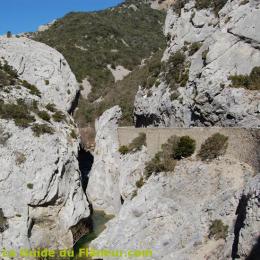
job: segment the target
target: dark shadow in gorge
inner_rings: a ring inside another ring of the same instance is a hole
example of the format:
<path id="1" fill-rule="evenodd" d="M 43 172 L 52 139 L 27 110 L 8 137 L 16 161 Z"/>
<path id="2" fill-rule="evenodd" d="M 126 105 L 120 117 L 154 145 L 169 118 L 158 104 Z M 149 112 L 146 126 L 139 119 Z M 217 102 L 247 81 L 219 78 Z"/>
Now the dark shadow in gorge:
<path id="1" fill-rule="evenodd" d="M 79 100 L 81 94 L 80 91 L 78 91 L 75 96 L 74 100 L 72 102 L 70 109 L 68 111 L 69 114 L 72 115 L 73 115 L 75 111 L 78 106 Z"/>
<path id="2" fill-rule="evenodd" d="M 149 126 L 155 126 L 153 127 L 159 126 L 160 118 L 159 119 L 156 115 L 152 114 L 150 115 L 135 115 L 136 120 L 135 125 L 136 128 L 145 128 Z"/>
<path id="3" fill-rule="evenodd" d="M 94 160 L 94 158 L 93 156 L 90 152 L 85 150 L 81 144 L 78 156 L 79 166 L 79 167 L 81 174 L 81 180 L 83 189 L 85 192 L 88 184 L 89 176 Z"/>
<path id="4" fill-rule="evenodd" d="M 260 237 L 259 235 L 257 242 L 253 247 L 249 255 L 246 259 L 247 260 L 258 260 L 260 255 Z"/>
<path id="5" fill-rule="evenodd" d="M 239 204 L 237 208 L 236 213 L 237 217 L 234 229 L 234 239 L 232 249 L 232 260 L 239 258 L 241 257 L 238 254 L 238 249 L 240 233 L 241 229 L 245 227 L 244 221 L 246 220 L 247 208 L 248 202 L 250 198 L 250 196 L 248 195 L 242 195 L 240 199 Z"/>

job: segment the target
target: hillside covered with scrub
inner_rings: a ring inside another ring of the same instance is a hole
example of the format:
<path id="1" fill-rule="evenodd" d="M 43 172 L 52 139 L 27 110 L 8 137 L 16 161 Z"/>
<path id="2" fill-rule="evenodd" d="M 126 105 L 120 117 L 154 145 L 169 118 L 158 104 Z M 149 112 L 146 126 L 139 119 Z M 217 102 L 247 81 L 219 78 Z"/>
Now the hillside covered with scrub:
<path id="1" fill-rule="evenodd" d="M 43 42 L 56 49 L 62 53 L 68 61 L 79 82 L 87 78 L 93 87 L 89 99 L 93 101 L 109 92 L 111 86 L 114 82 L 114 78 L 107 66 L 109 65 L 113 68 L 120 65 L 131 71 L 138 65 L 142 64 L 142 60 L 149 57 L 159 49 L 165 47 L 165 41 L 163 35 L 163 26 L 166 13 L 162 11 L 151 9 L 149 4 L 139 1 L 129 0 L 119 6 L 102 11 L 89 13 L 70 13 L 64 17 L 58 20 L 46 31 L 36 33 L 33 38 L 38 41 Z"/>

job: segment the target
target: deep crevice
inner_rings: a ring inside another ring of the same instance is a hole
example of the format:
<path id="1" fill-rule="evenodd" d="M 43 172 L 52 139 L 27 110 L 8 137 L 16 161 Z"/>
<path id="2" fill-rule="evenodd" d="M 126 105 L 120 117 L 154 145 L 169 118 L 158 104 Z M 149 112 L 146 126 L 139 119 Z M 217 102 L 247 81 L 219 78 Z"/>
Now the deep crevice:
<path id="1" fill-rule="evenodd" d="M 239 258 L 241 257 L 238 254 L 238 249 L 240 233 L 241 229 L 244 228 L 245 224 L 244 221 L 246 220 L 247 208 L 248 202 L 250 198 L 250 195 L 245 195 L 243 194 L 240 199 L 236 212 L 237 218 L 235 223 L 234 232 L 234 239 L 232 247 L 232 260 Z"/>
<path id="2" fill-rule="evenodd" d="M 69 114 L 72 115 L 73 115 L 75 111 L 78 106 L 79 100 L 81 94 L 80 91 L 78 91 L 75 96 L 74 100 L 72 101 L 70 109 L 68 111 Z"/>
<path id="3" fill-rule="evenodd" d="M 94 158 L 90 151 L 86 151 L 83 147 L 81 144 L 78 156 L 79 166 L 80 171 L 81 173 L 81 177 L 82 187 L 85 193 L 87 187 L 89 178 L 89 174 L 91 170 L 94 160 Z"/>

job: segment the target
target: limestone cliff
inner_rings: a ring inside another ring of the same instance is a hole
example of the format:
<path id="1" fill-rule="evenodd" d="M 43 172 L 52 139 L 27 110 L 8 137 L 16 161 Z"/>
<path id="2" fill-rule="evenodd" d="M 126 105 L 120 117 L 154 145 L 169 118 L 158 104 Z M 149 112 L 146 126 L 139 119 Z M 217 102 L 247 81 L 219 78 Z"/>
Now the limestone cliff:
<path id="1" fill-rule="evenodd" d="M 70 108 L 78 90 L 78 84 L 66 61 L 61 54 L 46 45 L 23 38 L 10 38 L 0 37 L 1 72 L 0 101 L 0 188 L 1 192 L 0 197 L 0 247 L 8 249 L 25 248 L 43 248 L 47 247 L 56 248 L 71 248 L 77 235 L 74 231 L 77 224 L 89 216 L 89 209 L 87 200 L 82 188 L 77 156 L 79 147 L 78 131 L 71 117 L 67 112 Z"/>
<path id="2" fill-rule="evenodd" d="M 172 84 L 178 67 L 170 71 L 168 78 L 171 77 L 171 82 L 167 82 L 161 72 L 160 79 L 161 84 L 152 88 L 148 96 L 148 90 L 140 88 L 135 98 L 135 117 L 138 124 L 161 126 L 229 126 L 260 127 L 259 110 L 260 99 L 259 91 L 246 89 L 240 84 L 239 88 L 230 87 L 231 83 L 230 76 L 239 75 L 249 75 L 255 68 L 260 66 L 260 53 L 259 49 L 260 43 L 259 33 L 260 29 L 260 16 L 259 1 L 244 1 L 237 0 L 233 1 L 223 1 L 223 8 L 217 12 L 209 8 L 199 8 L 197 1 L 175 1 L 183 3 L 183 8 L 177 9 L 176 5 L 169 9 L 165 25 L 165 34 L 168 40 L 168 45 L 163 58 L 167 68 L 171 62 L 178 62 L 176 54 L 182 53 L 185 60 L 183 61 L 184 70 L 175 81 L 182 80 L 181 84 Z"/>

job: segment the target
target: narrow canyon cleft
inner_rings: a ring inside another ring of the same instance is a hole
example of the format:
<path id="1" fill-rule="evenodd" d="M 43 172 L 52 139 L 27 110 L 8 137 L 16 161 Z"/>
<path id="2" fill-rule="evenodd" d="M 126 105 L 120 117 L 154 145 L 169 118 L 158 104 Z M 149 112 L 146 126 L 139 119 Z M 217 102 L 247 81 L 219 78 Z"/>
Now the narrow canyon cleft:
<path id="1" fill-rule="evenodd" d="M 82 144 L 81 143 L 80 148 L 78 155 L 79 167 L 81 173 L 81 177 L 82 187 L 85 192 L 88 184 L 89 176 L 94 160 L 94 158 L 91 152 L 85 150 Z"/>

